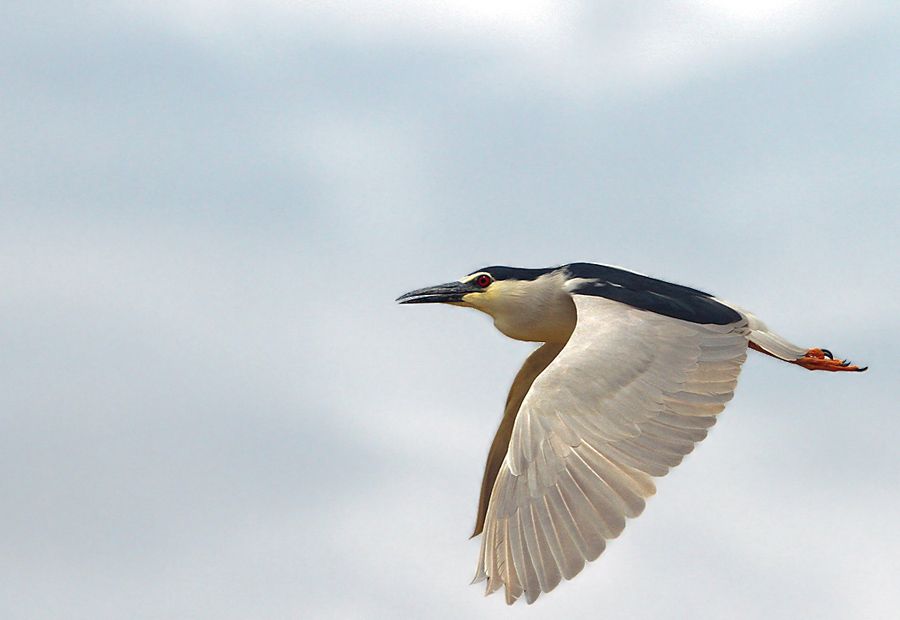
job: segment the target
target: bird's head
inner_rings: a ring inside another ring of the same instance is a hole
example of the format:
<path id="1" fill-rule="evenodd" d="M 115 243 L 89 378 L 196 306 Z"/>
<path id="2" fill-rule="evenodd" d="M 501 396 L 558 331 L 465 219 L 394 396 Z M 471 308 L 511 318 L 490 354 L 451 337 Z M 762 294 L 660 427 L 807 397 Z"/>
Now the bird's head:
<path id="1" fill-rule="evenodd" d="M 492 316 L 496 327 L 504 334 L 514 339 L 542 342 L 565 342 L 575 327 L 575 308 L 566 286 L 568 276 L 563 268 L 529 269 L 496 266 L 479 269 L 456 281 L 415 290 L 400 296 L 397 301 L 402 304 L 427 303 L 442 303 L 474 308 Z"/>

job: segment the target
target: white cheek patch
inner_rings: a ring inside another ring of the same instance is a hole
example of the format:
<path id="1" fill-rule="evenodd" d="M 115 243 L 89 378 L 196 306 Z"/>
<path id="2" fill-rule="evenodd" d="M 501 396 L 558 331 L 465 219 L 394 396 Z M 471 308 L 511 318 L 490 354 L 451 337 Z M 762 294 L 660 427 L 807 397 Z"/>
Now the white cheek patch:
<path id="1" fill-rule="evenodd" d="M 483 312 L 490 314 L 488 306 L 490 305 L 490 301 L 485 293 L 480 292 L 466 293 L 462 298 L 462 300 L 458 305 L 474 308 Z"/>

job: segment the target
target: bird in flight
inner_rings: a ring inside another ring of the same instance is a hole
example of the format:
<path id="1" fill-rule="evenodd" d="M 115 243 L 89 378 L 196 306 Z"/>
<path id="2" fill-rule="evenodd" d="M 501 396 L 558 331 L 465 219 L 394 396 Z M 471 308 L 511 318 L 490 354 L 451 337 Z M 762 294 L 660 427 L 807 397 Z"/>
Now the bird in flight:
<path id="1" fill-rule="evenodd" d="M 498 266 L 482 268 L 454 282 L 411 291 L 396 299 L 401 304 L 442 303 L 474 308 L 492 316 L 496 328 L 511 339 L 544 343 L 525 360 L 508 393 L 504 415 L 488 453 L 473 536 L 483 534 L 475 582 L 486 580 L 487 595 L 503 587 L 508 605 L 524 595 L 529 604 L 575 575 L 603 552 L 607 541 L 621 534 L 627 518 L 638 517 L 655 488 L 652 477 L 663 476 L 702 440 L 732 395 L 748 348 L 810 370 L 862 372 L 867 369 L 836 358 L 826 349 L 797 347 L 776 334 L 754 315 L 704 292 L 615 267 L 588 263 L 573 263 L 559 267 L 528 269 Z"/>

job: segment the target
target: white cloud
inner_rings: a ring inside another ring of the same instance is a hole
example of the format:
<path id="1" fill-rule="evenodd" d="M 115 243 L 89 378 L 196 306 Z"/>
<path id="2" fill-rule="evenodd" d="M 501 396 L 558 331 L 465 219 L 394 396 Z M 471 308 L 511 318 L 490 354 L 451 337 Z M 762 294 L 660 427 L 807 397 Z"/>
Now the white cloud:
<path id="1" fill-rule="evenodd" d="M 568 20 L 572 12 L 552 2 L 536 1 L 486 3 L 475 0 L 424 3 L 413 0 L 397 0 L 386 2 L 351 1 L 347 2 L 289 2 L 269 0 L 259 2 L 194 0 L 186 2 L 164 1 L 150 4 L 126 2 L 119 5 L 125 10 L 152 15 L 185 32 L 201 36 L 232 35 L 243 30 L 261 29 L 278 36 L 294 32 L 314 33 L 324 37 L 339 37 L 346 42 L 390 43 L 407 36 L 421 43 L 440 44 L 447 41 L 470 42 L 474 39 L 489 37 L 502 41 L 544 32 Z"/>
<path id="2" fill-rule="evenodd" d="M 789 53 L 827 35 L 856 28 L 879 17 L 885 9 L 880 3 L 813 0 L 742 2 L 731 0 L 693 0 L 689 2 L 507 2 L 485 3 L 468 0 L 430 3 L 405 0 L 390 2 L 282 2 L 270 0 L 262 3 L 196 1 L 186 2 L 124 3 L 123 11 L 149 17 L 205 46 L 239 56 L 301 48 L 316 40 L 350 48 L 422 48 L 452 53 L 456 50 L 480 51 L 484 62 L 495 71 L 531 83 L 544 83 L 547 88 L 564 88 L 569 97 L 581 98 L 662 87 L 704 72 Z"/>

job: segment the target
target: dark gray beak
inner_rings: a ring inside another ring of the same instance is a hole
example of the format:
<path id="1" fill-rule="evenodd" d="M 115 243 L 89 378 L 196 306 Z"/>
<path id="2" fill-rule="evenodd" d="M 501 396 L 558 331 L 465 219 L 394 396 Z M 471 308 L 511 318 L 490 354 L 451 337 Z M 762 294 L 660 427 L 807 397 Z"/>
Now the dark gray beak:
<path id="1" fill-rule="evenodd" d="M 450 303 L 461 302 L 464 295 L 483 290 L 473 283 L 450 282 L 448 283 L 416 290 L 406 293 L 397 298 L 396 301 L 402 304 L 425 303 Z"/>

